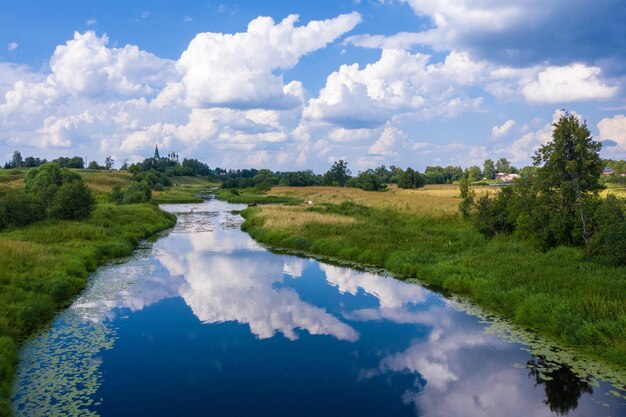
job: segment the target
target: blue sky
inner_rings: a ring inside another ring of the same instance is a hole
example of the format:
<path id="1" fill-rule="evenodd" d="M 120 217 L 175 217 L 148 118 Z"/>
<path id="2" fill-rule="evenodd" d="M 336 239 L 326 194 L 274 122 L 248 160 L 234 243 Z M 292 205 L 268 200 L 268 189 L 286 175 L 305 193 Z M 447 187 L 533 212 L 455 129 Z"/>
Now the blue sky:
<path id="1" fill-rule="evenodd" d="M 0 17 L 0 159 L 8 160 L 13 152 L 49 158 L 78 155 L 101 161 L 110 154 L 117 161 L 135 161 L 151 154 L 156 143 L 162 151 L 176 151 L 183 157 L 198 158 L 214 166 L 325 170 L 335 159 L 346 158 L 353 172 L 382 164 L 423 169 L 427 165 L 481 165 L 485 158 L 507 157 L 519 166 L 527 165 L 534 150 L 550 138 L 552 122 L 564 108 L 585 119 L 595 138 L 605 141 L 603 157 L 626 158 L 626 4 L 622 1 L 456 0 L 232 1 L 8 1 Z"/>

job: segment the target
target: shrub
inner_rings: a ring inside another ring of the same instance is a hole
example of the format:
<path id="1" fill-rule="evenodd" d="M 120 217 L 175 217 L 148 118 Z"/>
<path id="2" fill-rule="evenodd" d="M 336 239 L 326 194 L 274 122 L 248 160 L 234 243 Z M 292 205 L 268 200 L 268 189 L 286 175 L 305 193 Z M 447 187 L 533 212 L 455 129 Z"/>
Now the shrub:
<path id="1" fill-rule="evenodd" d="M 595 210 L 595 219 L 597 223 L 597 230 L 590 242 L 590 253 L 601 258 L 607 263 L 611 265 L 626 265 L 626 250 L 624 250 L 624 240 L 626 236 L 626 213 L 624 209 L 626 202 L 617 198 L 610 194 L 606 199 L 600 201 Z"/>
<path id="2" fill-rule="evenodd" d="M 88 217 L 93 210 L 95 204 L 95 200 L 91 192 L 81 179 L 72 181 L 66 182 L 60 186 L 54 197 L 53 203 L 50 208 L 50 216 L 57 219 L 70 220 L 80 220 Z"/>
<path id="3" fill-rule="evenodd" d="M 124 193 L 122 191 L 121 186 L 119 183 L 115 183 L 112 188 L 111 192 L 109 194 L 110 201 L 115 203 L 117 204 L 121 204 L 124 197 Z"/>
<path id="4" fill-rule="evenodd" d="M 0 228 L 23 226 L 43 218 L 44 214 L 43 206 L 36 200 L 21 190 L 7 187 L 2 187 L 0 190 Z"/>
<path id="5" fill-rule="evenodd" d="M 151 201 L 151 190 L 149 185 L 144 181 L 138 182 L 133 180 L 129 185 L 125 191 L 123 199 L 121 204 L 130 204 L 145 203 Z"/>

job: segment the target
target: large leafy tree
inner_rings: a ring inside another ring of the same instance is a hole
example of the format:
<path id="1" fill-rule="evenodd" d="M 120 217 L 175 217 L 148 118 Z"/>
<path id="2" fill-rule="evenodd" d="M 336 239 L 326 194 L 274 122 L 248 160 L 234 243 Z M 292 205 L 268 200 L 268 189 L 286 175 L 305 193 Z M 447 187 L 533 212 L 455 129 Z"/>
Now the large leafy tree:
<path id="1" fill-rule="evenodd" d="M 555 212 L 554 218 L 558 220 L 558 229 L 567 230 L 569 243 L 576 243 L 581 239 L 587 246 L 589 238 L 592 233 L 588 210 L 589 201 L 601 187 L 598 180 L 602 171 L 602 162 L 599 155 L 601 148 L 601 143 L 594 141 L 585 122 L 581 123 L 575 115 L 566 112 L 554 125 L 553 139 L 538 150 L 533 158 L 535 166 L 542 166 L 538 173 L 539 187 L 543 197 L 549 200 Z"/>
<path id="2" fill-rule="evenodd" d="M 348 162 L 341 160 L 334 162 L 330 169 L 324 174 L 323 181 L 324 185 L 337 185 L 343 187 L 346 183 L 350 177 L 351 173 L 348 167 Z"/>
<path id="3" fill-rule="evenodd" d="M 484 161 L 483 170 L 483 174 L 486 179 L 494 179 L 496 172 L 496 168 L 494 163 L 492 159 L 488 159 Z"/>
<path id="4" fill-rule="evenodd" d="M 510 163 L 507 158 L 502 157 L 496 162 L 495 167 L 497 172 L 500 173 L 507 173 L 511 172 L 511 167 Z"/>
<path id="5" fill-rule="evenodd" d="M 398 188 L 411 189 L 423 187 L 425 184 L 425 178 L 419 173 L 415 171 L 409 167 L 400 176 L 398 182 Z"/>

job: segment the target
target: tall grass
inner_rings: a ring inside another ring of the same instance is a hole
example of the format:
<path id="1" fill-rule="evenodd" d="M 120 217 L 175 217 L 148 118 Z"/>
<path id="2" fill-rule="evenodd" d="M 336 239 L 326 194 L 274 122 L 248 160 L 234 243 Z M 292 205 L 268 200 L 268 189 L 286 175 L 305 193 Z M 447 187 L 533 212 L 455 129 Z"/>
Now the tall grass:
<path id="1" fill-rule="evenodd" d="M 505 316 L 522 326 L 529 327 L 589 354 L 595 355 L 626 369 L 626 268 L 613 268 L 589 262 L 581 249 L 560 247 L 544 253 L 526 242 L 507 235 L 488 240 L 457 214 L 443 214 L 433 207 L 430 216 L 429 209 L 414 207 L 409 210 L 400 205 L 397 211 L 379 202 L 370 202 L 370 206 L 345 201 L 339 204 L 318 204 L 305 209 L 295 207 L 282 215 L 290 216 L 290 227 L 276 227 L 275 212 L 263 206 L 243 211 L 246 220 L 242 228 L 258 241 L 272 245 L 382 267 L 402 277 L 413 277 L 455 293 L 466 295 L 481 305 Z M 351 217 L 355 221 L 309 221 L 310 213 L 325 216 Z M 381 193 L 370 193 L 374 199 Z"/>
<path id="2" fill-rule="evenodd" d="M 0 233 L 0 416 L 11 415 L 10 400 L 10 385 L 15 372 L 18 350 L 22 341 L 51 320 L 56 312 L 67 305 L 85 287 L 88 273 L 109 259 L 128 255 L 140 240 L 174 225 L 176 218 L 152 205 L 128 205 L 122 206 L 99 204 L 89 219 L 82 221 L 44 221 L 25 227 Z"/>

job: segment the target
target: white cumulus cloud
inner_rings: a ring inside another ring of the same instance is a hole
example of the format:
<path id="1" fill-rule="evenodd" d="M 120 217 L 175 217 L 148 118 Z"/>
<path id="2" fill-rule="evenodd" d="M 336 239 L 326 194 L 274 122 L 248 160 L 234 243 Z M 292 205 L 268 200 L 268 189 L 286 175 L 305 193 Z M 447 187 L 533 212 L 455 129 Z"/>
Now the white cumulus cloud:
<path id="1" fill-rule="evenodd" d="M 515 125 L 515 121 L 511 119 L 510 119 L 503 123 L 505 124 L 498 126 L 494 126 L 492 129 L 492 133 L 493 137 L 498 138 L 499 138 L 506 135 Z"/>
<path id="2" fill-rule="evenodd" d="M 522 92 L 525 98 L 530 102 L 551 103 L 564 103 L 577 101 L 590 100 L 607 99 L 616 95 L 619 90 L 618 86 L 611 86 L 606 84 L 598 78 L 601 72 L 600 67 L 590 67 L 583 64 L 573 64 L 560 67 L 548 67 L 539 73 L 536 80 L 523 87 Z"/>
<path id="3" fill-rule="evenodd" d="M 246 32 L 233 34 L 213 33 L 200 33 L 193 39 L 176 64 L 176 68 L 181 76 L 181 82 L 169 85 L 163 94 L 169 95 L 171 99 L 182 99 L 184 103 L 191 107 L 204 107 L 223 106 L 241 108 L 288 108 L 298 105 L 300 101 L 297 92 L 301 91 L 301 84 L 284 84 L 281 74 L 276 75 L 274 71 L 292 69 L 303 56 L 321 48 L 355 27 L 362 19 L 357 12 L 322 21 L 311 21 L 307 25 L 296 27 L 298 15 L 290 15 L 277 24 L 271 17 L 259 17 L 250 22 Z"/>
<path id="4" fill-rule="evenodd" d="M 598 123 L 599 139 L 602 140 L 610 140 L 614 142 L 615 146 L 604 146 L 602 151 L 626 153 L 626 115 L 617 115 L 611 118 L 604 118 Z"/>

